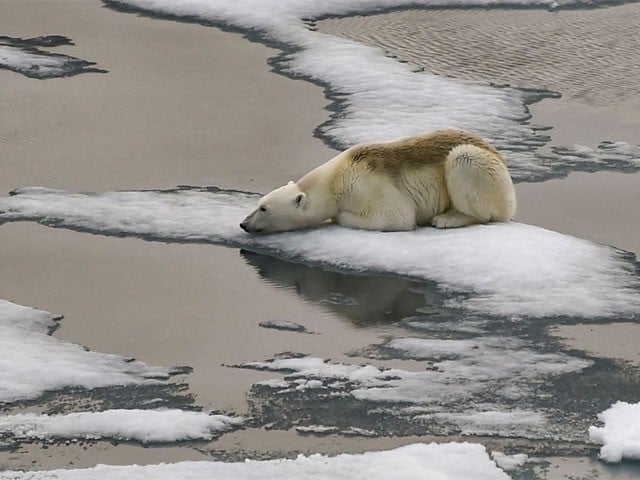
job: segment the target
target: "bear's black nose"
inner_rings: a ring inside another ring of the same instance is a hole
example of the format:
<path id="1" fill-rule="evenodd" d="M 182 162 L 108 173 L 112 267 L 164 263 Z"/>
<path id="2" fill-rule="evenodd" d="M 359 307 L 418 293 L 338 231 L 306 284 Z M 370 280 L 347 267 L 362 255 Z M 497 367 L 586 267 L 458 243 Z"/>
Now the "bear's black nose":
<path id="1" fill-rule="evenodd" d="M 245 231 L 248 232 L 247 225 L 245 222 L 241 222 L 243 223 L 240 223 L 240 227 Z"/>

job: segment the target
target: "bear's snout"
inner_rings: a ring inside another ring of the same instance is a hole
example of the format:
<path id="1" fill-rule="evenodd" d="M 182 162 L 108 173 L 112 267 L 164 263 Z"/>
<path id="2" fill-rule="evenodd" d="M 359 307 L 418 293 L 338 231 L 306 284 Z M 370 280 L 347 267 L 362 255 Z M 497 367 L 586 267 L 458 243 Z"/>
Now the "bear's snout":
<path id="1" fill-rule="evenodd" d="M 247 217 L 242 223 L 241 221 L 240 225 L 239 225 L 241 229 L 248 233 L 254 234 L 257 233 L 261 233 L 264 229 L 256 228 L 249 222 Z"/>

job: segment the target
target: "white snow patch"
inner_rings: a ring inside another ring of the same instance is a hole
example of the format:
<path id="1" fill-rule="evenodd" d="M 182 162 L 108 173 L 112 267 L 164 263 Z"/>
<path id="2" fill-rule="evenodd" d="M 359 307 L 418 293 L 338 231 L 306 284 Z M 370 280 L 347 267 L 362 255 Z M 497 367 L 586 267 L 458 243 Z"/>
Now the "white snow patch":
<path id="1" fill-rule="evenodd" d="M 56 326 L 55 315 L 42 311 L 0 300 L 0 384 L 0 402 L 12 402 L 17 400 L 36 397 L 48 390 L 55 390 L 73 386 L 79 386 L 88 388 L 145 383 L 156 383 L 161 379 L 167 379 L 172 371 L 167 368 L 150 366 L 138 361 L 130 361 L 120 356 L 91 352 L 78 345 L 63 341 L 49 335 L 50 330 Z"/>
<path id="2" fill-rule="evenodd" d="M 143 443 L 158 442 L 172 442 L 186 440 L 210 440 L 217 434 L 241 425 L 243 418 L 174 409 L 145 410 L 135 409 L 128 410 L 117 409 L 98 412 L 82 412 L 63 415 L 52 415 L 20 414 L 0 417 L 0 435 L 10 434 L 21 439 L 96 439 L 109 438 L 123 440 L 135 440 Z"/>
<path id="3" fill-rule="evenodd" d="M 603 445 L 600 451 L 600 458 L 606 462 L 617 463 L 624 459 L 631 460 L 640 460 L 640 403 L 631 404 L 623 401 L 619 401 L 598 415 L 598 419 L 604 423 L 603 427 L 590 426 L 589 435 L 591 441 Z"/>
<path id="4" fill-rule="evenodd" d="M 215 462 L 187 462 L 142 466 L 111 466 L 101 465 L 88 469 L 29 472 L 6 471 L 0 473 L 0 480 L 44 479 L 77 480 L 128 480 L 132 479 L 143 480 L 179 479 L 184 480 L 226 479 L 243 480 L 382 480 L 416 480 L 420 479 L 441 480 L 509 480 L 509 476 L 497 467 L 480 444 L 456 443 L 433 444 L 414 444 L 387 451 L 358 454 L 342 454 L 332 457 L 317 454 L 305 457 L 301 455 L 294 460 L 282 459 L 266 461 L 247 461 L 235 463 Z"/>
<path id="5" fill-rule="evenodd" d="M 450 294 L 460 294 L 449 300 L 449 305 L 488 314 L 539 317 L 561 315 L 585 317 L 634 317 L 640 308 L 640 278 L 635 274 L 636 264 L 619 250 L 540 228 L 515 222 L 484 225 L 448 230 L 422 228 L 412 232 L 373 232 L 343 228 L 333 225 L 311 230 L 260 236 L 251 236 L 241 231 L 238 224 L 257 204 L 257 195 L 226 191 L 181 190 L 170 192 L 112 192 L 97 194 L 84 194 L 53 190 L 31 188 L 18 191 L 16 195 L 0 200 L 0 221 L 35 220 L 61 227 L 90 230 L 97 233 L 136 235 L 161 240 L 214 242 L 270 254 L 282 258 L 361 272 L 392 273 L 419 279 L 435 280 Z"/>

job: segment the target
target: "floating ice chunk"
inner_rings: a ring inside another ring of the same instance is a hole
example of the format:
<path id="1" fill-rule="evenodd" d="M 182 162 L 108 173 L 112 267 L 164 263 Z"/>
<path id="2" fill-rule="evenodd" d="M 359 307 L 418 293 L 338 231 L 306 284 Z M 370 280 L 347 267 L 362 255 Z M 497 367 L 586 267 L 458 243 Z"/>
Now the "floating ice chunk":
<path id="1" fill-rule="evenodd" d="M 2 45 L 0 42 L 0 68 L 11 70 L 29 77 L 41 79 L 68 76 L 90 71 L 99 72 L 104 71 L 94 68 L 89 68 L 93 63 L 70 56 L 61 54 L 55 54 L 39 50 L 32 47 L 24 47 L 8 45 Z"/>
<path id="2" fill-rule="evenodd" d="M 241 365 L 242 367 L 260 370 L 291 372 L 290 376 L 293 378 L 307 378 L 342 379 L 365 384 L 376 384 L 383 378 L 387 376 L 382 370 L 372 366 L 365 366 L 351 365 L 336 363 L 331 363 L 316 357 L 296 357 L 276 359 L 265 362 L 249 362 Z"/>
<path id="3" fill-rule="evenodd" d="M 491 457 L 499 467 L 506 471 L 510 471 L 515 470 L 525 465 L 529 459 L 528 455 L 524 454 L 520 454 L 508 455 L 502 452 L 498 451 L 491 452 Z"/>
<path id="4" fill-rule="evenodd" d="M 273 329 L 285 331 L 289 331 L 301 333 L 309 333 L 307 329 L 303 325 L 290 321 L 281 320 L 277 321 L 268 321 L 260 322 L 258 326 L 269 329 Z"/>
<path id="5" fill-rule="evenodd" d="M 154 480 L 173 479 L 198 480 L 227 478 L 237 480 L 377 480 L 416 480 L 420 479 L 443 480 L 509 480 L 509 476 L 497 467 L 480 444 L 456 443 L 433 444 L 414 444 L 387 451 L 358 454 L 342 454 L 332 457 L 317 454 L 305 457 L 301 455 L 292 460 L 282 459 L 263 461 L 247 461 L 235 463 L 217 462 L 187 462 L 142 466 L 110 466 L 102 465 L 87 469 L 28 472 L 9 471 L 0 473 L 0 480 L 16 480 L 27 479 L 34 480 L 56 478 L 62 480 L 128 480 L 134 478 L 140 480 Z"/>
<path id="6" fill-rule="evenodd" d="M 485 336 L 472 339 L 437 339 L 415 338 L 395 338 L 389 341 L 386 346 L 404 353 L 411 358 L 442 360 L 438 363 L 441 369 L 446 367 L 450 375 L 455 372 L 455 377 L 461 377 L 468 372 L 470 378 L 533 378 L 544 375 L 550 375 L 579 370 L 588 366 L 590 362 L 562 354 L 537 352 L 527 346 L 526 342 L 512 337 L 493 337 Z M 457 371 L 458 367 L 468 369 L 468 371 Z"/>
<path id="7" fill-rule="evenodd" d="M 609 169 L 628 172 L 635 172 L 640 170 L 640 145 L 632 145 L 625 142 L 614 142 L 606 141 L 601 143 L 595 148 L 579 145 L 574 145 L 567 147 L 561 147 L 555 146 L 551 148 L 553 153 L 545 164 L 549 165 L 551 169 L 561 173 L 566 173 L 572 170 L 592 172 Z"/>
<path id="8" fill-rule="evenodd" d="M 48 390 L 56 390 L 72 386 L 91 388 L 115 385 L 125 385 L 145 383 L 156 383 L 161 379 L 167 379 L 172 372 L 169 368 L 149 366 L 139 361 L 131 361 L 120 356 L 91 352 L 78 345 L 63 341 L 49 335 L 55 327 L 56 323 L 54 319 L 59 317 L 49 313 L 0 300 L 0 382 L 0 403 L 36 397 Z"/>
<path id="9" fill-rule="evenodd" d="M 322 303 L 326 303 L 335 305 L 354 306 L 358 305 L 358 301 L 353 298 L 337 292 L 333 292 L 326 295 L 321 301 Z"/>
<path id="10" fill-rule="evenodd" d="M 146 410 L 133 409 L 129 410 L 118 409 L 98 412 L 85 412 L 57 415 L 20 414 L 8 416 L 0 416 L 0 436 L 9 434 L 20 439 L 97 439 L 108 438 L 122 440 L 132 440 L 144 443 L 161 442 L 172 442 L 186 440 L 210 440 L 217 434 L 239 427 L 243 422 L 243 418 L 174 409 Z"/>
<path id="11" fill-rule="evenodd" d="M 289 387 L 289 383 L 284 380 L 280 379 L 270 379 L 272 380 L 268 380 L 256 382 L 257 385 L 265 386 L 269 388 L 278 389 L 285 389 Z"/>
<path id="12" fill-rule="evenodd" d="M 295 429 L 300 433 L 304 434 L 327 435 L 337 433 L 339 431 L 337 427 L 318 425 L 312 425 L 308 426 L 296 426 Z"/>
<path id="13" fill-rule="evenodd" d="M 416 331 L 434 332 L 438 332 L 442 331 L 447 332 L 466 333 L 481 334 L 486 330 L 482 328 L 486 323 L 481 321 L 461 319 L 454 321 L 432 321 L 428 315 L 422 316 L 412 316 L 403 318 L 400 325 L 408 329 Z M 420 308 L 416 310 L 422 313 Z"/>
<path id="14" fill-rule="evenodd" d="M 591 441 L 603 445 L 600 451 L 600 458 L 607 462 L 617 463 L 624 459 L 631 460 L 640 460 L 640 403 L 631 404 L 623 401 L 619 401 L 598 415 L 598 419 L 604 423 L 603 427 L 590 426 L 589 435 Z"/>
<path id="15" fill-rule="evenodd" d="M 112 235 L 129 235 L 164 241 L 217 243 L 273 255 L 281 258 L 358 272 L 388 273 L 439 282 L 444 294 L 449 296 L 448 305 L 494 315 L 539 317 L 561 315 L 589 318 L 600 317 L 634 317 L 640 309 L 640 282 L 632 256 L 616 249 L 536 227 L 517 223 L 490 224 L 443 231 L 430 228 L 422 228 L 415 231 L 386 233 L 347 229 L 333 225 L 311 230 L 260 236 L 251 236 L 241 231 L 237 223 L 256 206 L 258 195 L 231 191 L 189 189 L 164 192 L 112 192 L 97 194 L 85 194 L 43 189 L 23 189 L 13 196 L 0 199 L 0 221 L 33 220 L 49 225 Z"/>
<path id="16" fill-rule="evenodd" d="M 462 435 L 499 435 L 503 437 L 514 436 L 520 436 L 525 432 L 537 428 L 542 430 L 547 423 L 547 419 L 539 412 L 535 412 L 527 410 L 514 410 L 512 411 L 484 411 L 478 412 L 474 411 L 459 413 L 438 413 L 431 416 L 423 416 L 420 418 L 431 418 L 452 423 L 458 426 Z"/>

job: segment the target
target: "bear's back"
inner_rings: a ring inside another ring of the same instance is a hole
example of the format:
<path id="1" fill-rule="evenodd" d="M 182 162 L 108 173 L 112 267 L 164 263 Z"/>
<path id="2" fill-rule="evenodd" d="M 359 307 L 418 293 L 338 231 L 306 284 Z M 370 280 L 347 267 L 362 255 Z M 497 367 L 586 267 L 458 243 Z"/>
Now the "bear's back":
<path id="1" fill-rule="evenodd" d="M 442 130 L 423 135 L 416 136 L 390 142 L 362 144 L 355 146 L 348 150 L 351 162 L 359 166 L 363 165 L 372 172 L 379 172 L 392 177 L 396 177 L 414 170 L 430 166 L 438 167 L 442 166 L 449 152 L 458 145 L 469 144 L 486 149 L 500 156 L 498 152 L 490 145 L 475 135 L 459 130 Z"/>

